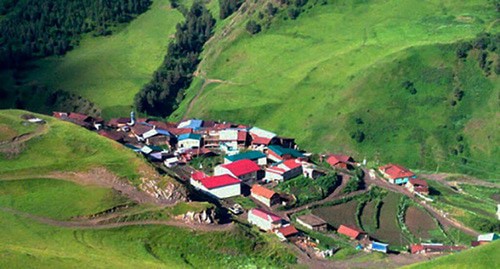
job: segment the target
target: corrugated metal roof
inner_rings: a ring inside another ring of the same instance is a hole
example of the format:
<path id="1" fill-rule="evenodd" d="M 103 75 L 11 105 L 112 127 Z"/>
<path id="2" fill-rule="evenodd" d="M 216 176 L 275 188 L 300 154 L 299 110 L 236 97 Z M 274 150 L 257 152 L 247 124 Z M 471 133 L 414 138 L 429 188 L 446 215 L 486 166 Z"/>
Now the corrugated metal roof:
<path id="1" fill-rule="evenodd" d="M 261 158 L 265 158 L 266 156 L 265 154 L 259 151 L 248 151 L 246 152 L 224 157 L 228 160 L 232 162 L 240 160 L 248 159 L 249 160 L 256 160 Z"/>
<path id="2" fill-rule="evenodd" d="M 178 136 L 178 140 L 181 141 L 179 140 L 192 139 L 199 140 L 201 139 L 201 135 L 200 134 L 186 133 L 187 134 L 182 134 Z"/>
<path id="3" fill-rule="evenodd" d="M 272 145 L 267 148 L 270 150 L 271 150 L 280 156 L 287 155 L 287 154 L 290 155 L 295 158 L 302 157 L 303 157 L 303 154 L 300 152 L 294 149 L 289 148 L 285 148 L 281 146 L 276 145 Z"/>

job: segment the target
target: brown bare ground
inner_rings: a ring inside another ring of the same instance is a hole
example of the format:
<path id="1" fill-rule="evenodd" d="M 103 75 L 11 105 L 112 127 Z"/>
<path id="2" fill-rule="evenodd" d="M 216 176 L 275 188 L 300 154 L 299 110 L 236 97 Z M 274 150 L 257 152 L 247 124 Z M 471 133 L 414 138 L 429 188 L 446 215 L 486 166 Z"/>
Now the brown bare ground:
<path id="1" fill-rule="evenodd" d="M 337 228 L 341 225 L 347 225 L 347 226 L 359 228 L 356 223 L 355 217 L 357 204 L 358 204 L 356 200 L 352 200 L 348 202 L 338 205 L 318 208 L 313 210 L 314 214 L 319 216 L 333 226 Z"/>
<path id="2" fill-rule="evenodd" d="M 427 239 L 431 239 L 429 232 L 438 228 L 436 224 L 432 218 L 425 212 L 421 209 L 414 206 L 412 206 L 407 209 L 405 217 L 405 222 L 410 232 L 418 238 Z"/>

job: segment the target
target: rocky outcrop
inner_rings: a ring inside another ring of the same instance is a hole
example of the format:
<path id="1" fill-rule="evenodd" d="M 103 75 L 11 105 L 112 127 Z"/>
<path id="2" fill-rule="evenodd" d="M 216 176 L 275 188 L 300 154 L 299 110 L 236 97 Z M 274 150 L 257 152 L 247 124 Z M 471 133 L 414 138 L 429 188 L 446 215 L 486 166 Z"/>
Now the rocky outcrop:
<path id="1" fill-rule="evenodd" d="M 187 201 L 187 192 L 185 188 L 177 182 L 173 182 L 165 178 L 161 178 L 151 179 L 142 178 L 142 183 L 138 188 L 163 203 L 174 203 L 178 201 Z"/>
<path id="2" fill-rule="evenodd" d="M 197 212 L 189 211 L 184 214 L 175 217 L 177 218 L 175 219 L 182 220 L 187 223 L 202 224 L 209 224 L 218 223 L 218 220 L 216 216 L 215 210 L 212 208 L 207 208 L 207 209 L 200 211 L 202 212 Z"/>

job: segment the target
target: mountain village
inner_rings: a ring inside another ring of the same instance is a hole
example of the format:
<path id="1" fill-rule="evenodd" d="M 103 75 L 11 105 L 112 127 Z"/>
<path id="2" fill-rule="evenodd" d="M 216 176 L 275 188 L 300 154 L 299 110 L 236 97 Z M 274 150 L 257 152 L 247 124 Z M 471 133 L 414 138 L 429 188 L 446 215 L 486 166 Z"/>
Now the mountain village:
<path id="1" fill-rule="evenodd" d="M 282 242 L 290 242 L 308 256 L 321 259 L 333 255 L 341 246 L 320 247 L 320 238 L 315 238 L 314 234 L 333 238 L 347 242 L 356 250 L 396 254 L 400 252 L 392 250 L 389 244 L 350 224 L 346 223 L 334 227 L 325 220 L 307 210 L 319 204 L 351 197 L 357 193 L 378 187 L 405 195 L 425 208 L 438 220 L 463 229 L 467 229 L 432 206 L 433 199 L 429 196 L 430 189 L 426 180 L 420 178 L 410 170 L 398 164 L 386 164 L 374 169 L 368 169 L 366 160 L 359 162 L 352 157 L 341 153 L 319 155 L 300 150 L 294 138 L 284 137 L 261 128 L 225 122 L 220 122 L 191 119 L 175 123 L 159 121 L 143 118 L 136 118 L 133 111 L 129 117 L 112 119 L 108 121 L 78 113 L 54 112 L 53 116 L 96 132 L 100 135 L 117 142 L 142 155 L 161 171 L 170 175 L 199 194 L 202 200 L 218 203 L 231 213 L 231 219 L 257 226 L 261 231 L 275 234 Z M 300 177 L 304 180 L 314 181 L 327 176 L 337 178 L 339 182 L 331 193 L 327 193 L 323 199 L 299 205 L 294 204 L 297 198 L 291 193 L 280 192 L 277 186 L 292 179 Z M 449 245 L 438 242 L 422 242 L 409 245 L 405 254 L 412 255 L 437 254 L 460 251 L 468 247 L 463 245 Z M 472 247 L 499 239 L 499 235 L 495 233 L 483 234 L 470 230 L 469 233 L 477 236 L 477 240 L 470 243 Z M 341 189 L 355 180 L 363 182 L 350 193 L 341 193 Z M 213 163 L 208 167 L 202 162 L 194 162 L 201 158 L 209 160 L 219 155 L 220 163 Z M 255 206 L 250 208 L 238 202 L 252 200 Z M 497 214 L 500 220 L 500 210 Z"/>

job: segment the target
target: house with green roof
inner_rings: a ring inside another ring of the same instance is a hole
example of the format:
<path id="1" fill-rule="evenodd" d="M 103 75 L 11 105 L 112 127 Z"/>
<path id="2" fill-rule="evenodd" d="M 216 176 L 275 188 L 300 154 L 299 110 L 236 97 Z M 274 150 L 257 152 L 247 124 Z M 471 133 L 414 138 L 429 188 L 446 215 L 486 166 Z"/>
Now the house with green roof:
<path id="1" fill-rule="evenodd" d="M 275 162 L 279 162 L 285 160 L 295 158 L 299 158 L 304 157 L 303 153 L 297 150 L 290 148 L 285 148 L 281 146 L 277 145 L 272 145 L 268 147 L 267 154 L 267 158 Z"/>
<path id="2" fill-rule="evenodd" d="M 202 137 L 200 134 L 186 133 L 187 134 L 182 134 L 178 136 L 178 148 L 182 149 L 199 148 L 201 147 L 201 143 Z"/>
<path id="3" fill-rule="evenodd" d="M 228 164 L 239 160 L 243 160 L 247 159 L 253 161 L 259 165 L 267 165 L 267 158 L 265 154 L 259 151 L 253 150 L 255 151 L 249 151 L 232 155 L 224 157 L 224 164 Z"/>

